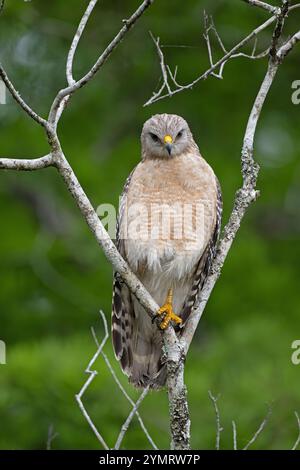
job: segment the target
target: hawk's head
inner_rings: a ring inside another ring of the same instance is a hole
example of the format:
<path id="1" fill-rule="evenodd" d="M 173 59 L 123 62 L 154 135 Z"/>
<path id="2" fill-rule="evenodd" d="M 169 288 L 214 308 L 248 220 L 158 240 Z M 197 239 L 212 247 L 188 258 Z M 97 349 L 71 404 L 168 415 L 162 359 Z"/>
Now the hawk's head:
<path id="1" fill-rule="evenodd" d="M 142 148 L 142 154 L 144 159 L 149 158 L 156 158 L 165 159 L 180 155 L 193 149 L 197 148 L 187 122 L 181 117 L 177 115 L 159 114 L 154 116 L 147 120 L 144 125 L 141 136 Z"/>

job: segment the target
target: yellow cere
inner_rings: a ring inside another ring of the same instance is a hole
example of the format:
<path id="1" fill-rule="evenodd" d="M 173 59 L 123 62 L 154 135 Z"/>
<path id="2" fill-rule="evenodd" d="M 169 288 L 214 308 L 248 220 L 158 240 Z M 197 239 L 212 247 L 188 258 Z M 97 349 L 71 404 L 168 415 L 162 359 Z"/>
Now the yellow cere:
<path id="1" fill-rule="evenodd" d="M 167 144 L 171 144 L 173 141 L 172 137 L 170 135 L 166 135 L 164 138 L 164 142 Z"/>

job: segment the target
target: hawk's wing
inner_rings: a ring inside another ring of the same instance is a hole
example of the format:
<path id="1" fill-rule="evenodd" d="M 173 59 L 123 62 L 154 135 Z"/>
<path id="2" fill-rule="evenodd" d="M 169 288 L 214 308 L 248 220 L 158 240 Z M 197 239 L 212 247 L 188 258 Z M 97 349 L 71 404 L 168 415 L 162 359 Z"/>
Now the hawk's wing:
<path id="1" fill-rule="evenodd" d="M 114 273 L 112 307 L 112 337 L 113 345 L 116 357 L 120 362 L 123 370 L 129 376 L 132 364 L 132 355 L 131 342 L 134 314 L 132 299 L 130 291 L 117 272 Z M 122 219 L 126 205 L 126 198 L 131 179 L 135 169 L 130 174 L 126 180 L 120 200 L 119 211 L 116 227 L 116 246 L 120 254 L 125 258 L 124 241 L 120 236 L 120 228 Z"/>
<path id="2" fill-rule="evenodd" d="M 222 194 L 220 185 L 218 180 L 216 177 L 217 187 L 217 194 L 216 217 L 216 221 L 215 225 L 214 230 L 205 250 L 202 255 L 200 259 L 194 274 L 193 281 L 190 291 L 188 295 L 185 300 L 181 315 L 180 315 L 183 321 L 181 327 L 183 327 L 186 321 L 189 316 L 197 298 L 210 271 L 211 265 L 214 257 L 216 253 L 216 249 L 219 235 L 221 227 L 222 213 Z"/>

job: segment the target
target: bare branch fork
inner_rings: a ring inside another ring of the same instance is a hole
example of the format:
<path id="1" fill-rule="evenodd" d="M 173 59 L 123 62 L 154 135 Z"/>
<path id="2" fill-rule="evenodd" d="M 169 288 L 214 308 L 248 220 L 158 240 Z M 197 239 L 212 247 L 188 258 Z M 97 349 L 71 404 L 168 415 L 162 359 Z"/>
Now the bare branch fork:
<path id="1" fill-rule="evenodd" d="M 208 55 L 210 67 L 202 73 L 191 82 L 186 84 L 180 84 L 177 79 L 178 71 L 177 65 L 173 73 L 171 68 L 166 62 L 165 56 L 163 52 L 163 47 L 160 42 L 160 38 L 155 38 L 151 32 L 150 34 L 155 45 L 159 59 L 161 72 L 162 84 L 144 104 L 144 106 L 148 106 L 156 102 L 173 96 L 184 91 L 190 90 L 201 81 L 206 79 L 211 76 L 222 80 L 225 65 L 231 60 L 242 57 L 254 60 L 261 59 L 267 56 L 272 47 L 271 43 L 268 49 L 257 54 L 256 52 L 257 46 L 257 39 L 260 33 L 266 29 L 275 22 L 278 24 L 277 20 L 280 16 L 281 8 L 272 6 L 264 2 L 253 0 L 242 0 L 251 5 L 261 8 L 270 12 L 272 16 L 252 31 L 236 45 L 229 50 L 225 46 L 214 24 L 213 19 L 204 12 L 204 37 L 208 51 Z M 211 32 L 215 37 L 224 55 L 214 63 L 210 37 Z M 253 48 L 251 54 L 247 54 L 241 51 L 243 47 L 250 43 L 253 40 Z M 300 3 L 288 7 L 286 14 L 300 7 Z"/>
<path id="2" fill-rule="evenodd" d="M 273 53 L 270 57 L 268 68 L 249 117 L 242 150 L 242 165 L 243 187 L 237 192 L 232 213 L 221 238 L 211 272 L 180 340 L 176 336 L 172 326 L 163 333 L 164 352 L 168 370 L 167 384 L 170 407 L 170 417 L 172 440 L 171 447 L 175 449 L 189 449 L 190 423 L 186 388 L 184 382 L 184 361 L 198 323 L 201 317 L 209 297 L 219 276 L 224 262 L 247 208 L 257 198 L 256 184 L 258 168 L 253 158 L 253 150 L 255 131 L 262 108 L 279 66 L 286 56 L 300 39 L 299 31 L 279 48 L 278 43 L 281 36 L 284 19 L 287 13 L 298 6 L 289 7 L 286 11 L 286 0 L 278 12 L 257 28 L 193 83 L 182 87 L 171 94 L 187 89 L 216 70 L 243 46 L 269 25 L 276 21 L 276 28 L 281 22 L 282 26 L 279 35 L 274 33 L 272 43 Z M 40 169 L 52 166 L 56 168 L 74 199 L 87 223 L 108 260 L 151 317 L 156 314 L 158 306 L 118 252 L 103 226 L 63 152 L 57 132 L 57 125 L 63 113 L 66 103 L 77 90 L 87 84 L 97 73 L 128 32 L 151 5 L 154 0 L 144 0 L 130 18 L 124 20 L 122 28 L 86 74 L 78 80 L 74 79 L 72 71 L 74 58 L 77 47 L 88 20 L 98 0 L 91 0 L 81 20 L 71 45 L 66 66 L 67 87 L 59 91 L 53 102 L 47 119 L 40 117 L 24 100 L 11 82 L 1 64 L 0 75 L 12 96 L 18 104 L 30 117 L 44 128 L 51 150 L 49 154 L 43 157 L 30 160 L 0 158 L 0 169 L 31 170 Z M 85 385 L 77 397 L 78 402 L 84 415 L 103 446 L 107 445 L 89 418 L 81 400 L 83 394 L 93 378 L 93 371 L 88 370 L 91 374 Z M 137 411 L 137 403 L 132 415 L 128 418 L 129 422 Z M 260 7 L 263 2 L 247 2 Z M 177 83 L 176 74 L 173 74 L 174 83 Z M 156 99 L 165 98 L 163 94 Z M 148 103 L 154 102 L 153 97 Z M 161 64 L 165 64 L 162 57 Z M 169 69 L 165 66 L 165 71 Z"/>

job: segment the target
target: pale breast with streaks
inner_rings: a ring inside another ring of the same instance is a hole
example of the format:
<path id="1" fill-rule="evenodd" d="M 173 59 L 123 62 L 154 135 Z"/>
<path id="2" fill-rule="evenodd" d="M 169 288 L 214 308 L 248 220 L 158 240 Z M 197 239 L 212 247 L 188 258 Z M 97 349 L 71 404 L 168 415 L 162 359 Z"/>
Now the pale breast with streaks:
<path id="1" fill-rule="evenodd" d="M 145 272 L 161 273 L 175 280 L 179 280 L 192 273 L 212 234 L 216 220 L 217 182 L 212 169 L 200 155 L 187 154 L 168 160 L 150 160 L 142 161 L 135 169 L 128 189 L 125 208 L 120 229 L 120 234 L 124 240 L 126 257 L 132 269 L 141 275 Z"/>

